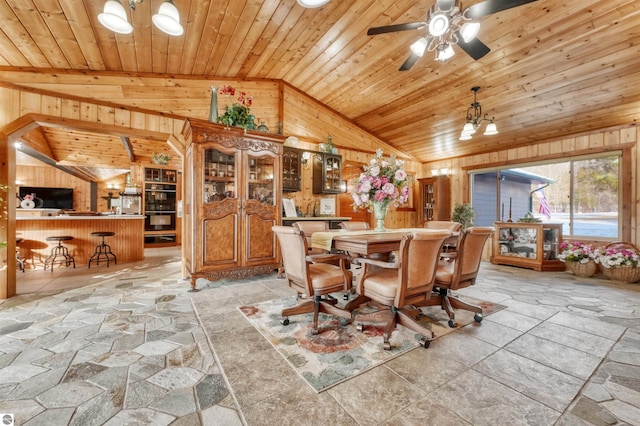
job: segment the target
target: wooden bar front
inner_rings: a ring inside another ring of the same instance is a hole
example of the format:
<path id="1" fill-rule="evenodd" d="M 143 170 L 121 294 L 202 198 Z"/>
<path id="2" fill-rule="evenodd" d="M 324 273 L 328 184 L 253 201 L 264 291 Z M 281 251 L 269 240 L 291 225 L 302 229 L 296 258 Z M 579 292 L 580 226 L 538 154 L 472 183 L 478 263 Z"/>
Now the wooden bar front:
<path id="1" fill-rule="evenodd" d="M 112 252 L 116 255 L 118 263 L 123 263 L 144 260 L 144 216 L 134 215 L 112 215 L 108 216 L 64 216 L 42 217 L 16 217 L 16 235 L 24 239 L 18 246 L 20 255 L 25 260 L 26 268 L 42 268 L 45 260 L 50 254 L 53 246 L 58 244 L 54 241 L 47 241 L 46 237 L 67 235 L 72 236 L 74 240 L 62 242 L 68 249 L 70 254 L 75 258 L 76 266 L 87 264 L 96 247 L 101 241 L 100 237 L 91 236 L 91 232 L 116 232 L 115 236 L 105 238 L 105 243 L 111 246 Z"/>

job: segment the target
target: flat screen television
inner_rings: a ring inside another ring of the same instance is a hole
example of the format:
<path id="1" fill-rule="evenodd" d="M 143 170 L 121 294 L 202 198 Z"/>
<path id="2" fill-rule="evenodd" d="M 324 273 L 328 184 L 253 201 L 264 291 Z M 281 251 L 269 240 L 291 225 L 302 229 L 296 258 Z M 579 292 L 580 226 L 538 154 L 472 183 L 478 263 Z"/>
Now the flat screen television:
<path id="1" fill-rule="evenodd" d="M 35 202 L 37 208 L 46 208 L 72 210 L 73 208 L 73 188 L 58 188 L 36 187 L 26 187 L 24 186 L 19 188 L 19 197 L 24 200 L 24 196 L 28 194 L 35 194 L 36 198 Z M 42 200 L 41 206 L 40 203 L 38 199 Z"/>

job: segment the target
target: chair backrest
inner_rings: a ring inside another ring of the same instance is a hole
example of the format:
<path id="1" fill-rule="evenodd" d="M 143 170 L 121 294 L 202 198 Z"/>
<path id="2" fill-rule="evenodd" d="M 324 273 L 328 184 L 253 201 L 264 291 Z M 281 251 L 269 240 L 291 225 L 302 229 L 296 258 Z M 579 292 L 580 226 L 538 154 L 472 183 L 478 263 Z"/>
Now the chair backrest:
<path id="1" fill-rule="evenodd" d="M 444 242 L 452 233 L 447 230 L 434 230 L 430 232 L 414 232 L 405 236 L 402 241 L 398 254 L 400 268 L 398 274 L 398 278 L 401 284 L 396 295 L 395 306 L 400 307 L 411 304 L 413 299 L 417 300 L 424 299 L 425 293 L 431 292 L 434 284 L 435 276 L 441 249 Z"/>
<path id="2" fill-rule="evenodd" d="M 300 231 L 305 235 L 308 247 L 307 254 L 316 254 L 325 253 L 325 250 L 315 249 L 311 248 L 311 237 L 314 232 L 328 231 L 329 227 L 328 222 L 324 221 L 297 221 L 299 222 L 294 222 L 292 226 L 296 229 Z"/>
<path id="3" fill-rule="evenodd" d="M 308 292 L 307 295 L 313 294 L 311 284 L 308 279 L 308 264 L 306 260 L 307 252 L 307 243 L 304 234 L 298 228 L 287 226 L 273 226 L 272 229 L 276 235 L 280 247 L 283 267 L 286 275 L 291 284 L 306 288 Z"/>
<path id="4" fill-rule="evenodd" d="M 348 221 L 344 222 L 341 222 L 340 225 L 341 228 L 347 230 L 365 230 L 370 229 L 370 225 L 368 222 L 360 221 Z"/>
<path id="5" fill-rule="evenodd" d="M 493 228 L 476 226 L 464 229 L 461 233 L 460 240 L 457 249 L 457 254 L 453 261 L 454 263 L 454 268 L 450 285 L 450 289 L 454 290 L 475 284 L 476 279 L 482 257 L 483 248 L 488 238 L 493 233 Z"/>
<path id="6" fill-rule="evenodd" d="M 444 229 L 449 230 L 452 232 L 459 232 L 462 228 L 462 224 L 458 222 L 450 221 L 428 221 L 423 225 L 427 229 Z"/>

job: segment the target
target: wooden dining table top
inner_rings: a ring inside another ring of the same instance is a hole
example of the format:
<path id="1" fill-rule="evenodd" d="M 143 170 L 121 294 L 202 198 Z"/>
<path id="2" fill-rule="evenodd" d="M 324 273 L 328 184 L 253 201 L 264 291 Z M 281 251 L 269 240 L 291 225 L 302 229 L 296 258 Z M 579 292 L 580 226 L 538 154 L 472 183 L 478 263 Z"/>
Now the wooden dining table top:
<path id="1" fill-rule="evenodd" d="M 372 254 L 388 253 L 399 249 L 401 240 L 406 233 L 417 232 L 430 232 L 424 228 L 405 228 L 401 229 L 389 229 L 385 232 L 376 232 L 372 230 L 366 231 L 335 231 L 317 232 L 312 235 L 312 247 L 319 248 L 327 248 L 322 244 L 327 237 L 331 237 L 331 248 L 336 250 L 368 256 Z M 458 233 L 454 233 L 451 238 L 457 238 Z M 314 238 L 317 233 L 318 235 Z"/>

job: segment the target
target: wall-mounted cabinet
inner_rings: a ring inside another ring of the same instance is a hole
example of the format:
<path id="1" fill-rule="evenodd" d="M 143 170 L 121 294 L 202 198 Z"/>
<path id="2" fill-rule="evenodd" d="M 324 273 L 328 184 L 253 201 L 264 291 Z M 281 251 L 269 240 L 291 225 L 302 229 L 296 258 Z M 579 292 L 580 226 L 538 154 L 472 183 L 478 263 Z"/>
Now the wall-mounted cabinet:
<path id="1" fill-rule="evenodd" d="M 495 230 L 493 241 L 492 263 L 516 266 L 542 271 L 565 271 L 565 264 L 558 259 L 559 246 L 562 242 L 562 223 L 530 223 L 494 222 Z"/>
<path id="2" fill-rule="evenodd" d="M 303 151 L 299 149 L 290 147 L 283 147 L 282 164 L 283 164 L 282 173 L 282 188 L 283 192 L 296 192 L 301 190 L 302 174 L 301 176 L 302 156 Z"/>
<path id="3" fill-rule="evenodd" d="M 194 119 L 188 119 L 182 132 L 188 144 L 186 152 L 185 187 L 190 189 L 184 198 L 184 212 L 185 228 L 191 231 L 182 236 L 185 250 L 185 265 L 193 287 L 199 277 L 215 280 L 226 277 L 242 278 L 257 274 L 268 273 L 279 267 L 276 237 L 271 230 L 272 226 L 280 223 L 281 201 L 281 162 L 283 137 L 259 132 L 245 134 L 243 129 L 235 128 L 226 129 L 220 125 Z"/>
<path id="4" fill-rule="evenodd" d="M 342 163 L 342 158 L 340 155 L 325 153 L 318 153 L 312 156 L 313 160 L 313 192 L 316 194 L 338 194 L 343 192 L 343 184 L 341 175 Z"/>
<path id="5" fill-rule="evenodd" d="M 418 179 L 419 185 L 419 194 L 420 198 L 419 205 L 419 218 L 421 227 L 428 221 L 448 221 L 451 217 L 451 206 L 450 181 L 448 176 L 438 176 L 434 177 Z"/>
<path id="6" fill-rule="evenodd" d="M 177 207 L 177 170 L 158 168 L 144 168 L 144 209 L 145 221 L 144 238 L 146 247 L 171 246 L 177 244 L 177 229 L 176 225 Z"/>

